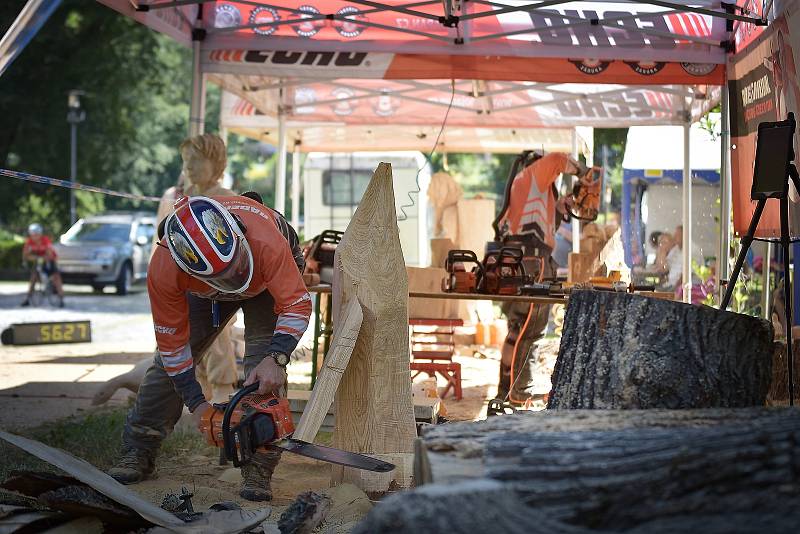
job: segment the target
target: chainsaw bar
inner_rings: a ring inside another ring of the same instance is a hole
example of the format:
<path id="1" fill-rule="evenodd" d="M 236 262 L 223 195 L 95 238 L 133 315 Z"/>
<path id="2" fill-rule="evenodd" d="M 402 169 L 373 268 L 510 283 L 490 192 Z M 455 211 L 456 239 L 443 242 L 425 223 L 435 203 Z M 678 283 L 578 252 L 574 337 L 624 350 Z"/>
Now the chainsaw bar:
<path id="1" fill-rule="evenodd" d="M 270 443 L 269 446 L 277 448 L 303 456 L 327 462 L 369 471 L 380 472 L 387 472 L 394 469 L 396 465 L 357 453 L 323 446 L 291 438 L 284 438 Z"/>

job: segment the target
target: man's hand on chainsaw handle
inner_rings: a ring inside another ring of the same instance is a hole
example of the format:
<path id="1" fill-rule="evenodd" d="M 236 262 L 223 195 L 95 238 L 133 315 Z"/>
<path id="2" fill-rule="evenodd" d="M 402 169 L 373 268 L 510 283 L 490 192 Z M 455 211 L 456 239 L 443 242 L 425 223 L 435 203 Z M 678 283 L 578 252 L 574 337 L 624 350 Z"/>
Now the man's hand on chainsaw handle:
<path id="1" fill-rule="evenodd" d="M 202 434 L 202 420 L 205 413 L 212 408 L 208 402 L 204 401 L 204 402 L 197 406 L 191 414 L 195 426 Z"/>
<path id="2" fill-rule="evenodd" d="M 265 395 L 271 393 L 278 393 L 280 389 L 284 386 L 286 378 L 286 373 L 285 369 L 278 365 L 273 357 L 265 357 L 249 374 L 244 383 L 244 387 L 258 382 L 259 386 L 257 394 Z"/>

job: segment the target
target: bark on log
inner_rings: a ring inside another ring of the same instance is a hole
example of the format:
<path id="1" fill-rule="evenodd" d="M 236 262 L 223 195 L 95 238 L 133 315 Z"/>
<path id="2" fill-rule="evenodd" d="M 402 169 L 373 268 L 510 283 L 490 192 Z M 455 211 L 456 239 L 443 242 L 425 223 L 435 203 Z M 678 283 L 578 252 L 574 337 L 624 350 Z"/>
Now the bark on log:
<path id="1" fill-rule="evenodd" d="M 425 431 L 422 440 L 434 483 L 393 497 L 377 505 L 355 532 L 503 532 L 505 527 L 497 511 L 517 519 L 523 528 L 508 527 L 507 532 L 641 533 L 660 532 L 795 532 L 800 522 L 800 410 L 788 408 L 752 408 L 732 410 L 560 411 L 494 417 L 487 421 L 435 426 Z M 495 485 L 480 492 L 483 502 L 469 489 L 486 483 Z"/>
<path id="2" fill-rule="evenodd" d="M 743 407 L 763 405 L 772 378 L 773 330 L 768 322 L 749 316 L 709 308 L 621 293 L 585 290 L 572 293 L 567 307 L 558 359 L 553 374 L 553 387 L 547 408 L 566 409 L 614 409 Z"/>
<path id="3" fill-rule="evenodd" d="M 772 375 L 772 379 L 767 396 L 767 401 L 768 405 L 787 405 L 789 396 L 788 393 L 788 374 L 785 342 L 781 341 L 775 343 L 775 347 L 773 356 Z M 800 369 L 800 344 L 793 342 L 793 351 L 794 355 L 793 362 L 795 377 Z M 797 392 L 797 386 L 795 386 L 795 392 Z"/>

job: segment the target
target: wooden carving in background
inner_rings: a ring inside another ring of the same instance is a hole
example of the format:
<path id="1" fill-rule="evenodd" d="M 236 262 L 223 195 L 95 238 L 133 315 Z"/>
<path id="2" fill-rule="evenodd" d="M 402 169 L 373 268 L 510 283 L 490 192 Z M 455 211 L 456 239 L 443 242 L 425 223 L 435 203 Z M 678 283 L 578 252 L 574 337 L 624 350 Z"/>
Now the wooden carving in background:
<path id="1" fill-rule="evenodd" d="M 385 492 L 393 480 L 400 486 L 409 486 L 416 430 L 412 400 L 408 335 L 408 283 L 396 218 L 391 166 L 382 162 L 377 168 L 335 253 L 333 289 L 334 323 L 339 323 L 349 302 L 356 298 L 360 301 L 363 313 L 362 325 L 348 366 L 342 377 L 335 401 L 336 419 L 334 437 L 334 447 L 379 457 L 396 464 L 398 468 L 393 473 L 380 474 L 333 466 L 332 483 L 351 482 L 370 492 Z"/>

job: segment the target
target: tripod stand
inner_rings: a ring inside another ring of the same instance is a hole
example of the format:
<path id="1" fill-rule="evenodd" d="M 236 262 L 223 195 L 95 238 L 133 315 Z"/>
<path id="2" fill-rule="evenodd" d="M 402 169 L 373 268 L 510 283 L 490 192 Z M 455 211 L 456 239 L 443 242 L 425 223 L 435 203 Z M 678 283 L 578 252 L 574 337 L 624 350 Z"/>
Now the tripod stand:
<path id="1" fill-rule="evenodd" d="M 742 247 L 738 256 L 722 302 L 720 306 L 720 310 L 726 310 L 729 304 L 739 275 L 749 249 L 754 239 L 754 235 L 768 198 L 778 198 L 780 203 L 780 222 L 781 230 L 780 243 L 783 250 L 784 272 L 784 293 L 786 324 L 788 388 L 789 404 L 793 406 L 794 381 L 793 375 L 792 326 L 792 285 L 790 277 L 790 263 L 789 254 L 791 242 L 788 217 L 789 201 L 788 194 L 790 180 L 800 195 L 800 176 L 796 167 L 790 162 L 795 158 L 791 145 L 795 125 L 794 116 L 790 113 L 787 122 L 791 127 L 791 135 L 789 139 L 789 154 L 786 166 L 788 176 L 784 176 L 782 190 L 765 192 L 760 190 L 758 181 L 759 177 L 760 161 L 767 158 L 766 154 L 757 149 L 756 168 L 751 198 L 758 201 L 746 234 L 741 241 Z M 759 127 L 759 149 L 761 144 L 762 123 Z M 764 164 L 765 168 L 770 165 Z M 785 156 L 781 156 L 784 161 Z"/>

